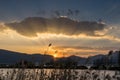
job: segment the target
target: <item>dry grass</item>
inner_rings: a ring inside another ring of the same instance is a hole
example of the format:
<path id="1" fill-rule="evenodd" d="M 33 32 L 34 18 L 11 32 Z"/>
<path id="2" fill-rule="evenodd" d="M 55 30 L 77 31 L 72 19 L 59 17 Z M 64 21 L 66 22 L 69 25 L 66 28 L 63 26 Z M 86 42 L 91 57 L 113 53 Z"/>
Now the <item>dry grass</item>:
<path id="1" fill-rule="evenodd" d="M 109 72 L 108 74 L 107 71 L 104 71 L 100 72 L 102 71 L 88 70 L 83 70 L 67 69 L 7 69 L 5 72 L 5 69 L 0 69 L 0 80 L 120 80 L 120 72 L 118 71 L 114 71 L 114 73 L 112 73 L 112 76 Z"/>

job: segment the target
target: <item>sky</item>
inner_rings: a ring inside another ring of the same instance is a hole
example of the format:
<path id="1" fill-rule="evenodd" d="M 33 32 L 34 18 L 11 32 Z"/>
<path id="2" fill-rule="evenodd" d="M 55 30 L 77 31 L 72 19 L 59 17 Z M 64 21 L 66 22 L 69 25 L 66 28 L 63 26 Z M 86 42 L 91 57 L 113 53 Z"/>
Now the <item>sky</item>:
<path id="1" fill-rule="evenodd" d="M 119 50 L 120 48 L 120 22 L 120 0 L 0 0 L 0 49 L 5 49 L 20 52 L 31 54 L 41 53 L 42 54 L 46 53 L 47 54 L 53 55 L 59 57 L 72 55 L 76 55 L 84 57 L 86 57 L 99 54 L 107 54 L 109 50 Z M 50 47 L 49 44 L 53 44 Z"/>

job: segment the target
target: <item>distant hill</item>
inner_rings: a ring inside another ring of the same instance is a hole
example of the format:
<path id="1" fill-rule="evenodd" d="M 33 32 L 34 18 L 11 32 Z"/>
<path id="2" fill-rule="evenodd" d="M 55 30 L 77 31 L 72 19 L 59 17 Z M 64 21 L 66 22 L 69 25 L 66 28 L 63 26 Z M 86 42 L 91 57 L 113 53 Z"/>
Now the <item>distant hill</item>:
<path id="1" fill-rule="evenodd" d="M 43 62 L 49 62 L 54 60 L 53 56 L 49 55 L 35 54 L 29 54 L 17 52 L 11 51 L 0 49 L 0 64 L 13 64 L 18 62 L 22 60 L 30 61 L 35 63 L 36 62 L 42 63 Z M 120 52 L 118 51 L 114 51 L 116 52 L 111 52 L 113 53 L 105 55 L 99 54 L 100 55 L 91 56 L 87 58 L 85 58 L 73 55 L 68 57 L 66 57 L 58 58 L 57 61 L 63 62 L 67 60 L 71 60 L 78 63 L 78 65 L 82 65 L 91 64 L 89 65 L 94 64 L 102 64 L 106 62 L 104 61 L 106 61 L 111 64 L 118 64 L 118 61 L 120 56 Z"/>
<path id="2" fill-rule="evenodd" d="M 48 55 L 36 54 L 30 54 L 15 52 L 6 50 L 0 49 L 0 64 L 13 64 L 22 60 L 26 60 L 29 61 L 36 62 L 49 61 L 53 59 L 53 56 Z"/>

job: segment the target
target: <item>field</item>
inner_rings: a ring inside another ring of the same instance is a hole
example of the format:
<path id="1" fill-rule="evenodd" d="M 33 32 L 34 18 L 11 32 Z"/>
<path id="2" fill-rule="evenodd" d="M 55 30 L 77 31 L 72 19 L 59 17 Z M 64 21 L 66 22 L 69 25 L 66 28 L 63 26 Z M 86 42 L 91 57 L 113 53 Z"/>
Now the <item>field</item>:
<path id="1" fill-rule="evenodd" d="M 120 71 L 116 71 L 102 70 L 87 70 L 71 69 L 0 69 L 0 80 L 120 80 Z"/>

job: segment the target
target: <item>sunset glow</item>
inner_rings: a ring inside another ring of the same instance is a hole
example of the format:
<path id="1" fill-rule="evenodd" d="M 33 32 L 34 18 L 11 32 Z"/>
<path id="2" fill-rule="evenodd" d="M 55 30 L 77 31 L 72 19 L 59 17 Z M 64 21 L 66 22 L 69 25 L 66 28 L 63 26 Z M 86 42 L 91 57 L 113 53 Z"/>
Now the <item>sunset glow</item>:
<path id="1" fill-rule="evenodd" d="M 57 58 L 58 57 L 57 54 L 52 55 L 55 57 L 53 58 Z"/>
<path id="2" fill-rule="evenodd" d="M 45 1 L 38 0 L 34 2 L 38 4 L 34 5 L 32 1 L 31 2 L 23 1 L 19 1 L 20 3 L 13 2 L 15 5 L 12 4 L 12 0 L 7 2 L 11 4 L 8 4 L 8 8 L 4 5 L 0 5 L 1 10 L 0 23 L 0 49 L 5 49 L 13 51 L 25 53 L 30 54 L 45 54 L 46 51 L 48 55 L 52 55 L 55 57 L 60 57 L 74 55 L 86 57 L 93 55 L 102 54 L 107 54 L 109 50 L 119 50 L 120 46 L 120 39 L 119 16 L 117 12 L 118 10 L 119 12 L 119 2 L 109 2 L 112 3 L 108 5 L 107 1 L 100 1 L 99 3 L 103 4 L 104 2 L 104 6 L 99 5 L 94 7 L 90 6 L 99 2 L 94 1 L 95 3 L 90 2 L 92 1 L 86 1 L 90 4 L 86 7 L 86 2 L 79 0 L 81 1 L 70 1 L 70 5 L 68 6 L 67 6 L 62 2 L 67 3 L 67 1 L 60 2 L 54 1 L 49 2 L 49 4 Z M 47 46 L 51 43 L 53 45 L 49 46 Z M 55 51 L 59 51 L 56 54 Z M 12 5 L 13 9 L 10 6 Z"/>
<path id="3" fill-rule="evenodd" d="M 49 50 L 48 54 L 53 55 L 55 57 L 61 57 L 63 56 L 63 52 L 66 56 L 74 55 L 73 54 L 77 53 L 77 55 L 85 57 L 91 55 L 96 55 L 96 53 L 100 54 L 99 53 L 105 54 L 113 47 L 108 47 L 104 45 L 107 48 L 103 50 L 102 49 L 98 47 L 100 46 L 93 45 L 89 50 L 88 47 L 90 45 L 85 44 L 87 41 L 88 44 L 88 42 L 93 40 L 93 41 L 95 40 L 100 41 L 106 39 L 111 41 L 115 41 L 119 42 L 120 40 L 119 38 L 116 38 L 109 35 L 101 36 L 97 37 L 84 35 L 85 34 L 81 34 L 77 36 L 76 35 L 70 36 L 69 36 L 62 34 L 54 34 L 48 33 L 38 34 L 38 37 L 26 37 L 19 34 L 13 30 L 8 29 L 3 32 L 1 34 L 0 32 L 1 36 L 0 34 L 1 39 L 0 39 L 2 42 L 0 46 L 1 49 L 5 49 L 12 50 L 18 52 L 33 54 L 34 53 L 39 53 L 43 54 L 47 48 L 47 45 L 52 42 L 52 44 L 53 44 Z M 61 55 L 60 53 L 54 54 L 54 51 L 57 50 L 61 52 Z M 86 48 L 82 48 L 82 45 L 86 46 Z M 81 46 L 81 48 L 78 48 L 76 47 Z M 82 41 L 82 42 L 76 42 L 78 41 Z M 61 48 L 63 47 L 61 46 L 67 46 L 65 47 Z M 100 43 L 101 47 L 103 46 Z M 84 39 L 83 42 L 82 39 L 83 39 Z M 84 42 L 85 42 L 84 45 L 83 43 Z M 114 47 L 113 49 L 115 49 Z M 72 42 L 73 41 L 75 42 Z M 77 48 L 74 48 L 75 47 Z M 92 54 L 93 53 L 95 54 Z"/>

